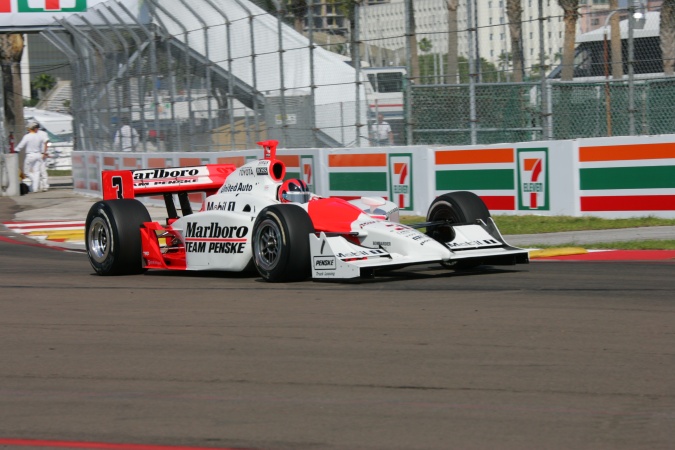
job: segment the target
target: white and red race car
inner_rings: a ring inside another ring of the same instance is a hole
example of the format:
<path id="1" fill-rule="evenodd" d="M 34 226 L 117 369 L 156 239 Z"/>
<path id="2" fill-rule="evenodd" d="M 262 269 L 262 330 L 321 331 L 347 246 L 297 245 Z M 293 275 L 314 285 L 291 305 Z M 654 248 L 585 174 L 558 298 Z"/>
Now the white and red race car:
<path id="1" fill-rule="evenodd" d="M 236 271 L 256 270 L 266 281 L 279 282 L 307 279 L 346 279 L 374 275 L 379 270 L 390 270 L 415 264 L 436 263 L 446 268 L 459 269 L 482 265 L 509 265 L 528 262 L 528 251 L 507 245 L 482 200 L 473 193 L 463 191 L 444 194 L 436 198 L 429 207 L 426 222 L 414 225 L 400 225 L 398 206 L 382 198 L 365 197 L 350 201 L 334 197 L 323 198 L 310 193 L 302 180 L 284 180 L 286 169 L 284 163 L 276 158 L 276 140 L 258 143 L 264 147 L 264 158 L 240 166 L 221 164 L 177 168 L 102 171 L 103 199 L 91 207 L 86 220 L 85 240 L 89 259 L 96 273 L 103 275 L 136 274 L 151 269 Z M 164 196 L 168 216 L 165 224 L 152 221 L 145 205 L 134 198 L 141 196 Z M 197 213 L 192 211 L 189 193 L 206 192 L 205 200 Z M 180 215 L 175 205 L 176 198 L 180 206 Z"/>

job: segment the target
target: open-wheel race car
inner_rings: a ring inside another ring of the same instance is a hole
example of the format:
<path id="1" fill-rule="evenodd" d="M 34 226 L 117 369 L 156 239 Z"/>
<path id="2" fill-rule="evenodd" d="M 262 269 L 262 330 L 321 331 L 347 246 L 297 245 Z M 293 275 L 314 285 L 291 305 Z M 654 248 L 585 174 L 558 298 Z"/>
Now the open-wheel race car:
<path id="1" fill-rule="evenodd" d="M 91 207 L 86 219 L 85 239 L 88 257 L 96 273 L 103 275 L 139 274 L 148 269 L 233 271 L 257 271 L 266 281 L 281 282 L 307 279 L 346 279 L 374 275 L 379 270 L 390 270 L 416 264 L 431 263 L 454 270 L 483 265 L 510 265 L 528 262 L 528 251 L 507 245 L 482 200 L 473 193 L 462 191 L 440 195 L 430 204 L 425 223 L 405 225 L 399 223 L 399 209 L 395 204 L 380 197 L 365 197 L 349 201 L 339 198 L 318 196 L 309 192 L 304 181 L 295 179 L 285 180 L 286 169 L 284 163 L 276 158 L 276 141 L 259 142 L 264 148 L 264 158 L 243 165 L 221 164 L 175 168 L 102 171 L 103 199 Z M 152 220 L 145 205 L 135 198 L 143 196 L 163 196 L 168 216 L 164 224 Z M 199 211 L 193 212 L 189 194 L 205 192 L 205 199 Z"/>

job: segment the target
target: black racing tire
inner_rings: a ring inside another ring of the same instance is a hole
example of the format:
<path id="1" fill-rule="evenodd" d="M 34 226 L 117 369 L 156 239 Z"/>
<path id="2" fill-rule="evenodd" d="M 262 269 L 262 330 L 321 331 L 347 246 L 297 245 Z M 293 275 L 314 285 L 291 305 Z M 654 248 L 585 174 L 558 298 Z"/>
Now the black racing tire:
<path id="1" fill-rule="evenodd" d="M 87 216 L 85 228 L 85 243 L 89 260 L 96 273 L 100 275 L 122 275 L 139 274 L 145 272 L 142 261 L 142 246 L 140 228 L 144 222 L 150 222 L 151 218 L 145 206 L 136 199 L 120 199 L 99 201 L 91 207 Z"/>
<path id="2" fill-rule="evenodd" d="M 298 205 L 287 204 L 289 205 L 272 205 L 265 208 L 258 215 L 253 227 L 252 248 L 254 265 L 264 280 L 271 282 L 284 282 L 304 280 L 311 275 L 311 256 L 309 240 L 309 235 L 315 231 L 308 213 Z"/>
<path id="3" fill-rule="evenodd" d="M 478 220 L 488 223 L 490 217 L 490 212 L 480 197 L 471 192 L 465 191 L 459 191 L 440 195 L 431 203 L 426 218 L 427 222 L 431 222 L 443 220 L 451 224 L 457 224 L 474 223 Z M 450 226 L 439 225 L 427 228 L 427 234 L 432 237 L 436 236 L 441 239 L 447 238 L 451 239 L 455 236 Z"/>
<path id="4" fill-rule="evenodd" d="M 480 220 L 487 224 L 491 223 L 490 219 L 491 215 L 486 205 L 476 194 L 466 191 L 458 191 L 440 195 L 430 205 L 426 218 L 427 222 L 442 221 L 446 221 L 447 225 L 439 225 L 427 227 L 426 234 L 432 238 L 442 243 L 451 241 L 456 236 L 451 225 L 458 224 L 475 223 Z M 446 267 L 458 270 L 470 269 L 481 265 L 481 261 L 472 260 L 464 261 L 459 260 L 441 264 Z"/>

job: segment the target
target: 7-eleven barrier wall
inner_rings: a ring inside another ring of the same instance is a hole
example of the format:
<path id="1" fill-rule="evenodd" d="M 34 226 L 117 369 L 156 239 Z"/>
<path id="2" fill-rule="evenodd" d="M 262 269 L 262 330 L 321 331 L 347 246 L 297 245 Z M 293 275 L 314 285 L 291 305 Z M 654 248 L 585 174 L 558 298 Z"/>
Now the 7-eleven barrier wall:
<path id="1" fill-rule="evenodd" d="M 466 190 L 474 192 L 484 200 L 493 214 L 588 215 L 607 217 L 653 216 L 675 218 L 675 135 L 660 136 L 601 138 L 566 141 L 545 141 L 477 146 L 430 147 L 422 146 L 352 149 L 279 149 L 278 156 L 287 166 L 287 178 L 303 178 L 313 191 L 322 196 L 337 196 L 350 199 L 365 196 L 380 196 L 396 202 L 404 214 L 425 215 L 428 206 L 435 197 L 449 191 Z M 81 193 L 100 196 L 100 170 L 173 167 L 220 163 L 244 164 L 248 160 L 262 157 L 261 149 L 215 153 L 154 153 L 146 154 L 78 152 L 73 155 L 73 173 L 75 190 Z M 202 200 L 201 195 L 192 195 L 191 200 L 197 204 Z M 161 198 L 149 199 L 150 203 L 162 203 Z"/>

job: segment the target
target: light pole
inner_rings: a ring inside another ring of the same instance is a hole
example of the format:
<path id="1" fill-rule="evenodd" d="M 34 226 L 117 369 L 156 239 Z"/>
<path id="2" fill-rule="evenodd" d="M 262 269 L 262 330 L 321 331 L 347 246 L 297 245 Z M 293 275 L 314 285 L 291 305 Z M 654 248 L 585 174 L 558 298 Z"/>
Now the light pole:
<path id="1" fill-rule="evenodd" d="M 635 135 L 635 113 L 634 78 L 634 30 L 636 27 L 636 18 L 640 21 L 640 28 L 644 27 L 644 5 L 642 0 L 629 0 L 629 5 L 628 9 L 629 13 L 628 22 L 628 85 L 629 89 L 628 96 L 629 128 L 629 135 Z M 636 3 L 640 5 L 636 9 Z"/>

